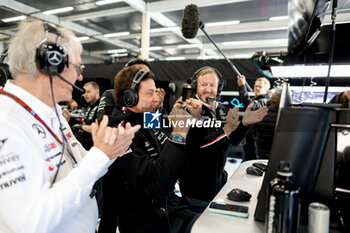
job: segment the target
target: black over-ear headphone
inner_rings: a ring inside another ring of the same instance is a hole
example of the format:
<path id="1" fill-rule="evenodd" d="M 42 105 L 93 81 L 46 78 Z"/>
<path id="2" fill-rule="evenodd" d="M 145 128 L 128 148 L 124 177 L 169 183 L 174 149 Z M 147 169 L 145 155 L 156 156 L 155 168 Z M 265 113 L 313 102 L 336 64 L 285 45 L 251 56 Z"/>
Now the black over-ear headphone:
<path id="1" fill-rule="evenodd" d="M 125 106 L 127 107 L 131 107 L 136 106 L 139 100 L 138 92 L 135 88 L 141 81 L 143 79 L 149 75 L 150 73 L 151 72 L 143 69 L 140 69 L 136 74 L 133 79 L 132 84 L 130 88 L 124 91 L 123 96 L 123 101 Z"/>
<path id="2" fill-rule="evenodd" d="M 224 84 L 224 80 L 220 72 L 216 69 L 210 66 L 205 66 L 199 69 L 192 75 L 191 80 L 191 87 L 193 91 L 193 93 L 196 93 L 197 91 L 197 76 L 202 70 L 206 69 L 210 69 L 214 70 L 217 75 L 219 79 L 218 89 L 217 92 L 217 96 L 219 96 L 223 88 Z"/>
<path id="3" fill-rule="evenodd" d="M 55 26 L 47 23 L 43 23 L 44 29 L 46 34 L 44 39 L 37 48 L 36 53 L 36 62 L 38 70 L 43 73 L 49 75 L 55 73 L 60 74 L 64 71 L 65 67 L 68 67 L 68 55 L 64 52 L 65 48 L 62 44 L 58 44 L 58 40 L 62 40 L 59 32 Z M 57 37 L 55 43 L 48 42 L 48 33 L 52 33 L 58 36 Z"/>
<path id="4" fill-rule="evenodd" d="M 9 65 L 5 63 L 4 62 L 4 61 L 7 56 L 7 47 L 2 53 L 0 57 L 0 86 L 4 86 L 7 80 L 12 78 L 9 70 Z"/>

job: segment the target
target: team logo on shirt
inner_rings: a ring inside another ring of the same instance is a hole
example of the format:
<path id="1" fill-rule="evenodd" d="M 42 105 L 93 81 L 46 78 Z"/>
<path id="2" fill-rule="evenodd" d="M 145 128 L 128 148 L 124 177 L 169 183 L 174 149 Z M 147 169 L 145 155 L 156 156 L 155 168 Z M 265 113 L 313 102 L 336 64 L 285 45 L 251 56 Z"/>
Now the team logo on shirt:
<path id="1" fill-rule="evenodd" d="M 32 126 L 35 131 L 36 129 L 36 131 L 40 137 L 45 138 L 46 138 L 46 133 L 43 127 L 37 124 L 33 124 Z"/>
<path id="2" fill-rule="evenodd" d="M 70 140 L 72 136 L 70 132 L 69 131 L 66 135 L 66 137 L 69 141 Z"/>
<path id="3" fill-rule="evenodd" d="M 244 107 L 243 103 L 240 102 L 237 98 L 233 98 L 230 103 L 235 107 L 236 106 L 240 107 L 238 108 L 243 108 Z"/>
<path id="4" fill-rule="evenodd" d="M 47 144 L 43 147 L 45 147 L 45 152 L 48 152 L 52 150 L 50 149 L 53 149 L 57 147 L 55 143 L 53 142 L 48 144 Z"/>
<path id="5" fill-rule="evenodd" d="M 144 112 L 143 117 L 143 128 L 146 129 L 159 129 L 161 124 L 161 113 L 157 111 L 155 112 Z"/>

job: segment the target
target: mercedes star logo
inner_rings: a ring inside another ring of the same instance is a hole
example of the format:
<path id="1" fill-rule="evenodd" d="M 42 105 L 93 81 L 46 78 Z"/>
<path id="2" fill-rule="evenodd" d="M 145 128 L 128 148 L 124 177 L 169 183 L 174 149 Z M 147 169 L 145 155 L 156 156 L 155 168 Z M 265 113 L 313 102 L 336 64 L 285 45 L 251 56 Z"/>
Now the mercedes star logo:
<path id="1" fill-rule="evenodd" d="M 40 137 L 45 138 L 46 138 L 46 134 L 42 126 L 41 126 L 37 124 L 33 124 L 32 126 L 34 130 L 35 129 Z"/>
<path id="2" fill-rule="evenodd" d="M 51 65 L 55 66 L 59 65 L 62 61 L 62 54 L 60 52 L 56 51 L 50 51 L 48 54 L 48 61 Z"/>

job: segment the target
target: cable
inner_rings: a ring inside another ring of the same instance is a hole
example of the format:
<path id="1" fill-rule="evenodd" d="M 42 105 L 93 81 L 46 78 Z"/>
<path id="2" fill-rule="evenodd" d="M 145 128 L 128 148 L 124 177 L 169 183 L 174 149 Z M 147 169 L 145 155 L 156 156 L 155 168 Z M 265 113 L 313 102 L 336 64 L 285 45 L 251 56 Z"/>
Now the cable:
<path id="1" fill-rule="evenodd" d="M 53 104 L 56 116 L 57 116 L 59 123 L 59 129 L 62 136 L 62 149 L 60 158 L 59 163 L 58 163 L 56 172 L 54 176 L 54 178 L 50 186 L 51 189 L 52 187 L 55 182 L 57 178 L 58 173 L 62 162 L 65 145 L 66 142 L 65 141 L 64 134 L 62 130 L 62 124 L 56 107 L 56 103 L 54 97 L 53 85 L 52 80 L 52 76 L 51 74 L 49 75 L 50 79 L 50 84 L 52 99 Z"/>

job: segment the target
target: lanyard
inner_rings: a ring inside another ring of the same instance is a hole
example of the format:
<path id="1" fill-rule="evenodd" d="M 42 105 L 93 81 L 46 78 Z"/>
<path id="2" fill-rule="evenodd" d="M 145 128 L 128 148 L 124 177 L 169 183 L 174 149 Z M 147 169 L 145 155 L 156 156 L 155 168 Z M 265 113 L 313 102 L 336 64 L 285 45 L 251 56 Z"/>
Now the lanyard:
<path id="1" fill-rule="evenodd" d="M 2 94 L 6 95 L 14 100 L 30 113 L 30 114 L 44 126 L 56 140 L 58 142 L 62 145 L 62 141 L 59 138 L 47 125 L 40 117 L 39 115 L 35 113 L 35 111 L 30 108 L 27 104 L 16 96 L 10 93 L 5 91 L 2 89 L 0 89 L 0 94 Z"/>

